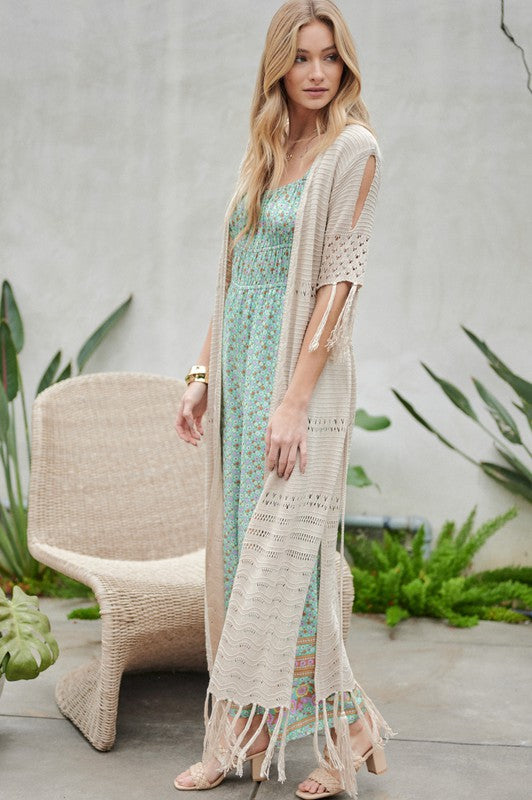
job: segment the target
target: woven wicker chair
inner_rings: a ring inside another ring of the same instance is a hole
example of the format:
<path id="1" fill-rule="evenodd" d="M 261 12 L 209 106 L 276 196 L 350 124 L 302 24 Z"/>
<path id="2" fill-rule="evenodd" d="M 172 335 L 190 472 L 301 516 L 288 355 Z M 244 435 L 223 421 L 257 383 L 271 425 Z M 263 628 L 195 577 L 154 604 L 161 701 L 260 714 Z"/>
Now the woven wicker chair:
<path id="1" fill-rule="evenodd" d="M 125 672 L 174 669 L 185 670 L 206 670 L 204 614 L 204 448 L 190 446 L 179 438 L 174 427 L 178 404 L 186 385 L 181 380 L 143 373 L 110 373 L 90 374 L 67 379 L 46 389 L 34 401 L 32 412 L 32 462 L 29 497 L 28 547 L 36 559 L 92 587 L 100 606 L 102 622 L 102 656 L 74 669 L 57 682 L 55 697 L 61 712 L 70 719 L 97 750 L 107 751 L 114 746 L 121 676 Z M 348 635 L 353 599 L 353 582 L 347 562 L 343 569 L 343 632 Z"/>

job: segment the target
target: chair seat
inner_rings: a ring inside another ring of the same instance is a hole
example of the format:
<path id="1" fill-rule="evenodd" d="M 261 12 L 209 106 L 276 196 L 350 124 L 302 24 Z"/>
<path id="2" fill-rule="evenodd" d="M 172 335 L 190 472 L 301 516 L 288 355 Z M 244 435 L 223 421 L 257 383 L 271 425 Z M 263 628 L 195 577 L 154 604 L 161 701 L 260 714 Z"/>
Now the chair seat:
<path id="1" fill-rule="evenodd" d="M 205 547 L 183 555 L 169 558 L 142 560 L 112 559 L 89 555 L 46 544 L 40 543 L 41 557 L 45 555 L 54 562 L 63 564 L 63 569 L 68 569 L 68 574 L 84 575 L 78 579 L 94 588 L 92 579 L 121 583 L 127 580 L 129 591 L 142 594 L 146 587 L 154 588 L 154 580 L 158 586 L 203 587 L 205 580 Z"/>

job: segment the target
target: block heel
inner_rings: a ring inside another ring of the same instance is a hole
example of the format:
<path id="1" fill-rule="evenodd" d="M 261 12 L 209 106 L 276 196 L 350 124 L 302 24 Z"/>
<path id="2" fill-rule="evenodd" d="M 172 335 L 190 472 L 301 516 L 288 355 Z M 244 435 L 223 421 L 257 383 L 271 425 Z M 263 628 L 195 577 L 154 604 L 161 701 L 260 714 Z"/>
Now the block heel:
<path id="1" fill-rule="evenodd" d="M 266 749 L 265 751 L 255 754 L 250 757 L 251 763 L 251 776 L 253 781 L 261 782 L 268 779 L 266 777 L 260 775 L 261 768 L 266 754 Z"/>
<path id="2" fill-rule="evenodd" d="M 371 753 L 366 759 L 366 764 L 368 771 L 374 774 L 380 774 L 386 771 L 387 767 L 385 754 L 381 748 L 374 747 Z"/>

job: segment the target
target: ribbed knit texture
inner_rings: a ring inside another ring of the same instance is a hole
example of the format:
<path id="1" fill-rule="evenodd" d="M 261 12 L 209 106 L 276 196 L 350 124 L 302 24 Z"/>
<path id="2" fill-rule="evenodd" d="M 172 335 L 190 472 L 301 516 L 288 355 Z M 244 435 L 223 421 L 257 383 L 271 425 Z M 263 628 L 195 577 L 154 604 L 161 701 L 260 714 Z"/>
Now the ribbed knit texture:
<path id="1" fill-rule="evenodd" d="M 357 797 L 355 761 L 351 756 L 349 729 L 343 705 L 344 691 L 348 691 L 375 745 L 380 747 L 394 733 L 354 677 L 343 642 L 341 620 L 341 574 L 335 563 L 338 523 L 342 521 L 342 555 L 347 472 L 353 420 L 356 408 L 356 377 L 352 338 L 356 302 L 364 277 L 381 173 L 381 153 L 375 138 L 363 125 L 348 125 L 331 146 L 316 158 L 308 173 L 296 217 L 270 412 L 276 411 L 291 381 L 319 287 L 331 284 L 330 300 L 339 280 L 353 283 L 336 326 L 326 344 L 331 352 L 316 385 L 308 408 L 307 467 L 303 475 L 297 463 L 288 481 L 265 467 L 264 487 L 247 529 L 226 615 L 224 609 L 223 562 L 223 502 L 220 429 L 222 327 L 227 276 L 228 218 L 226 214 L 212 326 L 208 402 L 205 418 L 205 443 L 207 450 L 206 642 L 210 678 L 205 705 L 204 761 L 216 754 L 227 771 L 235 765 L 239 774 L 252 739 L 242 748 L 243 733 L 237 739 L 227 713 L 228 704 L 261 706 L 266 709 L 260 725 L 265 723 L 267 710 L 281 708 L 261 773 L 268 776 L 274 750 L 278 746 L 278 779 L 285 781 L 284 757 L 298 629 L 314 564 L 321 546 L 321 563 L 315 672 L 316 718 L 325 713 L 325 698 L 335 695 L 335 727 L 339 740 L 335 747 L 326 724 L 329 758 L 341 770 L 343 785 L 351 796 Z M 376 160 L 375 177 L 355 227 L 351 224 L 367 160 L 373 154 Z M 316 725 L 313 741 L 318 764 L 326 765 L 319 751 Z M 368 713 L 364 715 L 356 699 L 361 694 Z M 309 349 L 316 347 L 323 331 L 321 326 Z"/>

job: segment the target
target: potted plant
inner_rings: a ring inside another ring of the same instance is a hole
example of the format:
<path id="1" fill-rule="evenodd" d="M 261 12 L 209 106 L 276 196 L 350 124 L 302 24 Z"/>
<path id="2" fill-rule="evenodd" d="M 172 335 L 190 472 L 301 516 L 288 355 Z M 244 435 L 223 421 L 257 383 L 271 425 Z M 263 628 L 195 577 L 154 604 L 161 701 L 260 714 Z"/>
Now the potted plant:
<path id="1" fill-rule="evenodd" d="M 50 631 L 50 625 L 48 617 L 38 609 L 38 596 L 28 595 L 15 584 L 11 600 L 0 588 L 0 695 L 6 680 L 31 680 L 55 662 L 59 654 L 59 646 Z"/>

